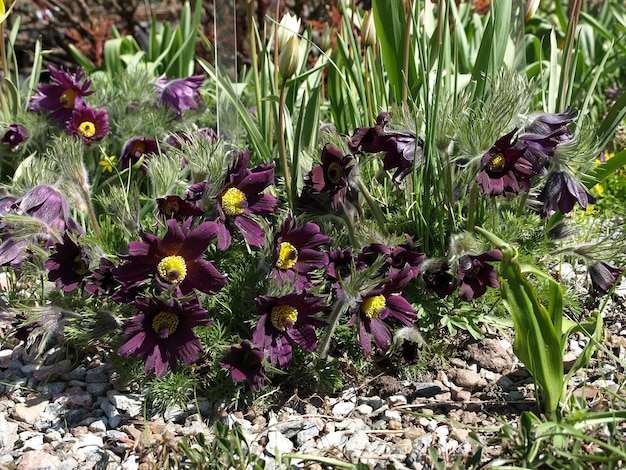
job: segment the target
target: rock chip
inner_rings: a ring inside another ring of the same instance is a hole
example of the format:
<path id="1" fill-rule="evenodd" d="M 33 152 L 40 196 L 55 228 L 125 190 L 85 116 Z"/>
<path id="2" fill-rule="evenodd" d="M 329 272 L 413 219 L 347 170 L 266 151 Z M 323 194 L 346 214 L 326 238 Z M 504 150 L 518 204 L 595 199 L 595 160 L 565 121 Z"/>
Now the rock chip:
<path id="1" fill-rule="evenodd" d="M 479 366 L 494 372 L 499 372 L 508 371 L 512 368 L 513 362 L 511 355 L 507 352 L 499 341 L 495 339 L 487 338 L 479 342 L 471 344 L 467 346 L 467 353 L 470 361 L 477 363 Z"/>
<path id="2" fill-rule="evenodd" d="M 476 372 L 470 370 L 464 369 L 451 369 L 448 374 L 450 379 L 458 386 L 472 390 L 479 390 L 484 388 L 487 384 L 486 380 L 482 377 Z"/>
<path id="3" fill-rule="evenodd" d="M 24 453 L 21 458 L 17 466 L 17 470 L 32 470 L 55 469 L 59 466 L 61 462 L 59 458 L 51 454 L 37 450 L 32 450 Z"/>
<path id="4" fill-rule="evenodd" d="M 34 425 L 40 414 L 44 412 L 49 401 L 42 397 L 37 397 L 25 401 L 24 403 L 20 403 L 15 406 L 14 414 L 16 420 L 23 421 L 31 425 Z"/>

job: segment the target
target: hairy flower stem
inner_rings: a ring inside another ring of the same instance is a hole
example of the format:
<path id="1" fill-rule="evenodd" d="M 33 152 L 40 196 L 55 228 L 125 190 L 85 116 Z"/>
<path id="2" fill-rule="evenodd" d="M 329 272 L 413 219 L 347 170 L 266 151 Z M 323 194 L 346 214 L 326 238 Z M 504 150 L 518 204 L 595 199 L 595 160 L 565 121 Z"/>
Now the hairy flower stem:
<path id="1" fill-rule="evenodd" d="M 250 50 L 251 68 L 253 75 L 255 95 L 255 99 L 258 112 L 261 113 L 261 90 L 258 66 L 257 47 L 252 8 L 252 0 L 247 0 L 246 5 L 246 14 L 250 32 L 249 33 Z"/>
<path id="2" fill-rule="evenodd" d="M 379 206 L 376 202 L 367 188 L 359 176 L 356 181 L 358 188 L 368 204 L 373 215 L 380 229 L 383 234 L 387 234 L 387 230 L 385 220 L 381 210 Z"/>
<path id="3" fill-rule="evenodd" d="M 4 34 L 5 32 L 4 23 L 0 23 L 0 59 L 2 66 L 3 73 L 0 79 L 0 103 L 2 110 L 5 122 L 8 121 L 8 116 L 9 116 L 5 98 L 4 93 L 6 88 L 5 83 L 8 76 L 8 68 L 7 63 L 6 48 L 4 40 Z"/>
<path id="4" fill-rule="evenodd" d="M 374 126 L 375 122 L 372 107 L 372 102 L 370 82 L 369 75 L 369 63 L 368 50 L 366 47 L 364 50 L 364 71 L 365 87 L 367 104 L 369 123 L 370 126 Z"/>
<path id="5" fill-rule="evenodd" d="M 277 132 L 278 130 L 277 138 L 279 145 L 281 161 L 285 182 L 285 187 L 286 189 L 289 207 L 293 210 L 293 196 L 291 186 L 291 176 L 287 160 L 284 131 L 284 108 L 285 102 L 286 80 L 284 80 L 281 87 L 279 103 L 278 127 Z M 298 171 L 294 167 L 293 171 Z"/>
<path id="6" fill-rule="evenodd" d="M 318 345 L 318 352 L 321 359 L 325 359 L 328 355 L 328 351 L 330 346 L 330 342 L 332 338 L 339 321 L 343 315 L 350 307 L 352 303 L 349 301 L 348 296 L 344 291 L 336 301 L 328 320 L 328 325 Z"/>
<path id="7" fill-rule="evenodd" d="M 86 202 L 89 216 L 95 233 L 99 240 L 102 240 L 102 235 L 97 218 L 93 205 L 89 189 L 87 185 L 83 183 L 84 184 L 80 184 L 80 189 Z"/>
<path id="8" fill-rule="evenodd" d="M 477 197 L 478 199 L 478 187 L 476 183 L 472 183 L 470 194 L 469 206 L 468 215 L 468 220 L 467 224 L 468 230 L 472 230 L 476 223 Z"/>

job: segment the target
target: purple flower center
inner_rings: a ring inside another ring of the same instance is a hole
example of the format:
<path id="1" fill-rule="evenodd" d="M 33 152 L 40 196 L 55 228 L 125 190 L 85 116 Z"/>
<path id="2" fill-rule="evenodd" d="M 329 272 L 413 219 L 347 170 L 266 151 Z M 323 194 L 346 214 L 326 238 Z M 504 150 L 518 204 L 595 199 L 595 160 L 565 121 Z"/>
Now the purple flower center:
<path id="1" fill-rule="evenodd" d="M 293 325 L 297 321 L 298 315 L 297 309 L 291 306 L 287 305 L 278 305 L 273 307 L 271 311 L 271 317 L 270 317 L 272 325 L 279 331 L 285 331 L 286 327 Z"/>
<path id="2" fill-rule="evenodd" d="M 170 312 L 164 311 L 159 311 L 154 317 L 152 321 L 152 327 L 155 332 L 161 334 L 159 335 L 163 337 L 167 337 L 175 332 L 179 324 L 179 320 L 178 315 Z"/>
<path id="3" fill-rule="evenodd" d="M 165 282 L 172 284 L 181 282 L 185 279 L 187 272 L 185 260 L 182 256 L 167 256 L 160 261 L 157 266 L 157 275 Z"/>
<path id="4" fill-rule="evenodd" d="M 341 179 L 343 173 L 344 167 L 337 162 L 333 162 L 329 164 L 327 171 L 328 180 L 335 185 L 339 183 Z"/>
<path id="5" fill-rule="evenodd" d="M 223 195 L 221 199 L 222 204 L 222 208 L 225 214 L 232 216 L 236 216 L 242 214 L 244 211 L 243 205 L 246 201 L 246 197 L 244 193 L 237 188 L 229 188 Z"/>
<path id="6" fill-rule="evenodd" d="M 367 317 L 371 319 L 377 319 L 382 311 L 386 306 L 386 298 L 382 295 L 376 295 L 378 296 L 367 297 L 362 303 L 360 308 L 362 313 Z"/>
<path id="7" fill-rule="evenodd" d="M 298 257 L 298 251 L 291 243 L 287 242 L 281 242 L 279 249 L 279 254 L 278 258 L 276 262 L 276 267 L 280 269 L 286 270 L 291 268 L 297 263 Z"/>
<path id="8" fill-rule="evenodd" d="M 86 138 L 90 138 L 94 136 L 96 132 L 96 127 L 94 123 L 90 121 L 84 121 L 83 123 L 82 121 L 78 127 L 78 130 L 82 136 Z"/>
<path id="9" fill-rule="evenodd" d="M 504 169 L 505 165 L 505 159 L 502 153 L 498 153 L 487 163 L 486 168 L 488 172 L 495 173 L 500 172 Z"/>

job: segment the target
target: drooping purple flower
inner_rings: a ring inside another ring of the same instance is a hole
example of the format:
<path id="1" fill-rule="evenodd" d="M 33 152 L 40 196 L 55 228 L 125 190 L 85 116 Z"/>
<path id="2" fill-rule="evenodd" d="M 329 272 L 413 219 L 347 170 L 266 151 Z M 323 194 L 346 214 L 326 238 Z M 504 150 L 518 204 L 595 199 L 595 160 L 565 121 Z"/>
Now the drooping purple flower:
<path id="1" fill-rule="evenodd" d="M 202 215 L 203 211 L 192 202 L 177 195 L 169 195 L 160 198 L 156 198 L 156 202 L 158 210 L 160 216 L 166 219 L 174 219 L 181 222 L 191 217 L 196 217 Z"/>
<path id="2" fill-rule="evenodd" d="M 373 339 L 376 346 L 382 350 L 387 350 L 392 342 L 393 336 L 389 327 L 399 323 L 408 327 L 412 326 L 417 319 L 417 314 L 415 310 L 405 298 L 395 293 L 392 284 L 387 283 L 381 287 L 375 289 L 363 297 L 356 307 L 350 310 L 352 317 L 348 323 L 348 327 L 357 324 L 360 343 L 365 355 L 371 355 L 372 351 L 371 343 Z"/>
<path id="3" fill-rule="evenodd" d="M 595 199 L 576 179 L 573 175 L 566 171 L 553 171 L 548 176 L 544 186 L 539 196 L 539 200 L 543 203 L 542 213 L 545 217 L 549 217 L 556 212 L 557 208 L 564 214 L 570 213 L 577 202 L 582 209 L 586 209 L 587 205 L 595 203 Z"/>
<path id="4" fill-rule="evenodd" d="M 449 266 L 447 262 L 443 262 L 438 267 L 428 268 L 422 272 L 422 277 L 426 289 L 435 292 L 439 298 L 444 298 L 453 293 L 458 286 L 456 277 L 449 272 Z"/>
<path id="5" fill-rule="evenodd" d="M 312 353 L 317 347 L 317 340 L 314 327 L 326 326 L 326 323 L 313 317 L 317 313 L 326 310 L 326 306 L 322 304 L 323 298 L 309 295 L 305 290 L 300 293 L 294 293 L 279 297 L 262 296 L 256 299 L 255 304 L 257 311 L 261 316 L 253 333 L 253 342 L 268 354 L 271 364 L 278 364 L 281 369 L 285 369 L 290 365 L 292 358 L 292 346 L 295 344 Z"/>
<path id="6" fill-rule="evenodd" d="M 105 109 L 95 110 L 89 105 L 79 102 L 75 107 L 68 122 L 67 129 L 68 133 L 82 138 L 87 145 L 91 145 L 93 142 L 98 141 L 110 133 L 109 128 L 107 111 Z"/>
<path id="7" fill-rule="evenodd" d="M 136 241 L 129 243 L 129 255 L 120 256 L 125 260 L 124 264 L 113 270 L 113 274 L 121 283 L 127 287 L 137 286 L 152 277 L 162 286 L 167 288 L 173 286 L 179 287 L 184 295 L 195 289 L 207 294 L 217 293 L 226 284 L 226 280 L 209 261 L 202 259 L 203 255 L 210 243 L 217 236 L 217 225 L 213 222 L 204 222 L 191 231 L 191 219 L 186 220 L 182 227 L 173 218 L 167 221 L 168 231 L 162 239 L 154 235 L 142 232 L 141 237 L 144 242 Z"/>
<path id="8" fill-rule="evenodd" d="M 202 306 L 197 298 L 191 301 L 181 303 L 176 300 L 164 301 L 158 298 L 137 298 L 133 304 L 139 312 L 133 319 L 126 322 L 122 327 L 122 333 L 129 338 L 118 349 L 119 354 L 126 357 L 142 357 L 146 362 L 144 369 L 146 373 L 154 372 L 158 378 L 162 378 L 169 368 L 175 373 L 178 369 L 178 360 L 187 365 L 192 364 L 198 360 L 202 347 L 201 341 L 192 329 L 197 326 L 206 326 L 211 323 L 207 312 Z"/>
<path id="9" fill-rule="evenodd" d="M 248 340 L 243 340 L 240 346 L 232 345 L 230 351 L 220 362 L 220 366 L 229 370 L 233 381 L 238 382 L 245 380 L 251 385 L 253 390 L 257 392 L 262 388 L 265 378 L 265 371 L 263 365 L 263 361 L 265 357 L 263 352 Z"/>
<path id="10" fill-rule="evenodd" d="M 257 247 L 262 246 L 265 241 L 265 233 L 263 229 L 253 216 L 267 217 L 275 211 L 278 205 L 278 200 L 274 195 L 261 193 L 274 182 L 274 164 L 264 164 L 252 169 L 247 168 L 250 156 L 247 150 L 239 152 L 232 165 L 227 172 L 223 189 L 216 198 L 218 215 L 218 249 L 222 250 L 228 248 L 232 241 L 231 231 L 233 226 L 240 232 L 249 245 Z"/>
<path id="11" fill-rule="evenodd" d="M 388 132 L 383 136 L 378 137 L 378 145 L 385 154 L 383 161 L 383 168 L 386 170 L 396 169 L 392 178 L 394 182 L 398 183 L 411 173 L 414 165 L 419 166 L 422 158 L 424 142 L 421 137 L 417 137 L 414 133 L 406 131 L 395 131 Z"/>
<path id="12" fill-rule="evenodd" d="M 460 284 L 460 295 L 461 299 L 468 301 L 484 295 L 488 286 L 496 288 L 499 287 L 498 274 L 497 269 L 486 261 L 500 261 L 502 258 L 501 250 L 496 249 L 477 255 L 465 254 L 459 260 L 457 273 Z"/>
<path id="13" fill-rule="evenodd" d="M 328 144 L 323 147 L 321 158 L 321 164 L 313 168 L 308 175 L 305 184 L 310 187 L 311 195 L 317 195 L 324 194 L 328 196 L 330 206 L 333 210 L 337 211 L 341 210 L 340 203 L 345 200 L 348 190 L 348 177 L 355 163 L 354 158 L 350 155 L 344 156 L 342 152 L 332 144 Z"/>
<path id="14" fill-rule="evenodd" d="M 518 193 L 523 186 L 528 192 L 530 188 L 530 178 L 537 174 L 531 163 L 523 157 L 526 147 L 520 143 L 513 137 L 517 129 L 498 139 L 491 149 L 482 157 L 481 168 L 475 180 L 487 196 L 500 196 L 507 192 Z"/>
<path id="15" fill-rule="evenodd" d="M 384 258 L 384 263 L 381 269 L 381 273 L 388 275 L 394 278 L 398 281 L 402 280 L 405 284 L 419 275 L 421 262 L 425 259 L 425 254 L 415 251 L 410 236 L 405 235 L 406 239 L 405 243 L 390 247 L 381 243 L 372 243 L 362 248 L 357 258 L 361 262 L 370 265 L 379 257 Z"/>
<path id="16" fill-rule="evenodd" d="M 322 246 L 328 244 L 332 240 L 328 236 L 321 234 L 319 226 L 309 221 L 302 226 L 297 226 L 294 218 L 290 215 L 286 219 L 280 231 L 276 236 L 273 260 L 273 266 L 269 274 L 270 278 L 275 280 L 279 285 L 283 283 L 291 283 L 295 285 L 295 290 L 299 292 L 312 286 L 309 276 L 312 271 L 323 268 L 328 264 L 328 255 L 318 249 Z"/>
<path id="17" fill-rule="evenodd" d="M 29 138 L 29 134 L 24 126 L 18 123 L 13 123 L 8 125 L 8 128 L 1 140 L 2 143 L 10 147 L 13 152 L 21 143 L 25 141 Z"/>
<path id="18" fill-rule="evenodd" d="M 337 297 L 341 296 L 342 288 L 342 281 L 346 281 L 351 272 L 351 266 L 354 264 L 357 269 L 356 261 L 353 256 L 353 251 L 351 247 L 344 249 L 331 249 L 328 254 L 328 264 L 326 272 L 326 277 L 327 281 L 333 288 Z"/>
<path id="19" fill-rule="evenodd" d="M 376 125 L 371 127 L 362 127 L 355 130 L 349 142 L 349 146 L 352 152 L 359 153 L 376 153 L 381 151 L 379 138 L 385 134 L 385 128 L 391 119 L 389 112 L 381 112 L 376 119 Z"/>
<path id="20" fill-rule="evenodd" d="M 204 81 L 204 75 L 195 75 L 184 79 L 159 79 L 156 84 L 159 98 L 165 105 L 174 111 L 179 121 L 182 117 L 182 111 L 198 108 L 198 103 L 203 101 L 198 89 Z"/>
<path id="21" fill-rule="evenodd" d="M 51 77 L 51 84 L 41 84 L 36 91 L 37 95 L 32 98 L 29 104 L 30 111 L 39 113 L 42 112 L 50 112 L 49 118 L 59 121 L 62 130 L 67 128 L 69 120 L 71 119 L 73 111 L 78 104 L 83 102 L 82 98 L 93 93 L 89 88 L 91 84 L 90 80 L 85 79 L 85 73 L 83 69 L 79 67 L 73 76 L 68 72 L 50 65 L 49 69 Z"/>
<path id="22" fill-rule="evenodd" d="M 148 158 L 158 154 L 159 148 L 156 139 L 144 137 L 132 137 L 126 141 L 122 149 L 119 161 L 120 168 L 124 169 L 134 165 L 142 158 Z M 142 170 L 146 167 L 142 166 Z"/>
<path id="23" fill-rule="evenodd" d="M 588 271 L 591 281 L 592 286 L 591 291 L 591 295 L 595 298 L 608 293 L 616 282 L 624 270 L 624 267 L 616 268 L 604 262 L 598 262 L 588 266 Z"/>
<path id="24" fill-rule="evenodd" d="M 63 235 L 63 242 L 55 244 L 55 253 L 51 255 L 45 263 L 45 267 L 48 271 L 48 279 L 55 283 L 56 287 L 65 292 L 69 292 L 79 287 L 90 273 L 89 266 L 89 260 L 84 249 L 73 241 L 66 231 Z"/>
<path id="25" fill-rule="evenodd" d="M 119 286 L 119 283 L 113 274 L 113 269 L 115 268 L 115 264 L 110 260 L 104 257 L 101 257 L 98 267 L 92 271 L 91 275 L 86 280 L 85 290 L 90 293 L 96 295 L 112 295 Z"/>

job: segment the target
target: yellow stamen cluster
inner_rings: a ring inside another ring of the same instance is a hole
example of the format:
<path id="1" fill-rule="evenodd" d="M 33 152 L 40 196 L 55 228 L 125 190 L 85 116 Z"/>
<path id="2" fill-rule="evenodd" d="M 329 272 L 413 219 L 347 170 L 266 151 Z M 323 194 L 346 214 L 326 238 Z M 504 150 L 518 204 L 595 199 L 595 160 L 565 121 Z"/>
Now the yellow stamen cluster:
<path id="1" fill-rule="evenodd" d="M 78 127 L 78 130 L 81 135 L 86 138 L 90 138 L 94 136 L 96 132 L 96 127 L 94 123 L 90 121 L 84 121 L 83 123 L 82 121 Z"/>
<path id="2" fill-rule="evenodd" d="M 179 319 L 178 315 L 170 312 L 164 311 L 159 311 L 154 317 L 152 321 L 152 327 L 155 332 L 158 333 L 165 329 L 168 333 L 168 336 L 175 332 L 179 324 Z"/>
<path id="3" fill-rule="evenodd" d="M 382 311 L 386 306 L 386 298 L 382 295 L 375 296 L 369 297 L 362 302 L 361 306 L 361 310 L 365 316 L 371 319 L 377 319 Z"/>
<path id="4" fill-rule="evenodd" d="M 237 188 L 232 188 L 228 189 L 223 195 L 221 199 L 222 207 L 224 213 L 230 216 L 234 216 L 242 214 L 244 212 L 244 208 L 242 207 L 242 203 L 246 202 L 246 197 L 244 193 Z"/>
<path id="5" fill-rule="evenodd" d="M 75 99 L 77 94 L 75 90 L 68 89 L 63 92 L 60 97 L 60 102 L 63 107 L 67 109 L 74 109 Z"/>
<path id="6" fill-rule="evenodd" d="M 328 167 L 327 172 L 327 176 L 331 183 L 337 185 L 340 181 L 343 173 L 344 167 L 336 162 L 332 162 Z"/>
<path id="7" fill-rule="evenodd" d="M 278 258 L 276 262 L 276 267 L 280 269 L 286 270 L 291 268 L 297 263 L 298 257 L 298 251 L 291 243 L 287 242 L 281 242 L 279 249 L 279 254 Z"/>
<path id="8" fill-rule="evenodd" d="M 82 276 L 86 275 L 88 273 L 88 269 L 85 263 L 82 259 L 80 255 L 79 255 L 75 257 L 74 262 L 74 272 L 79 275 Z"/>
<path id="9" fill-rule="evenodd" d="M 285 331 L 286 327 L 285 324 L 293 324 L 297 321 L 298 315 L 298 311 L 294 307 L 287 305 L 278 305 L 272 308 L 271 313 L 270 319 L 273 326 L 280 331 Z"/>
<path id="10" fill-rule="evenodd" d="M 167 256 L 160 261 L 157 266 L 157 274 L 163 281 L 171 284 L 180 283 L 185 279 L 187 272 L 185 260 L 182 256 Z"/>
<path id="11" fill-rule="evenodd" d="M 487 167 L 487 171 L 491 172 L 495 172 L 502 171 L 505 166 L 505 158 L 502 153 L 498 153 L 488 162 Z"/>

